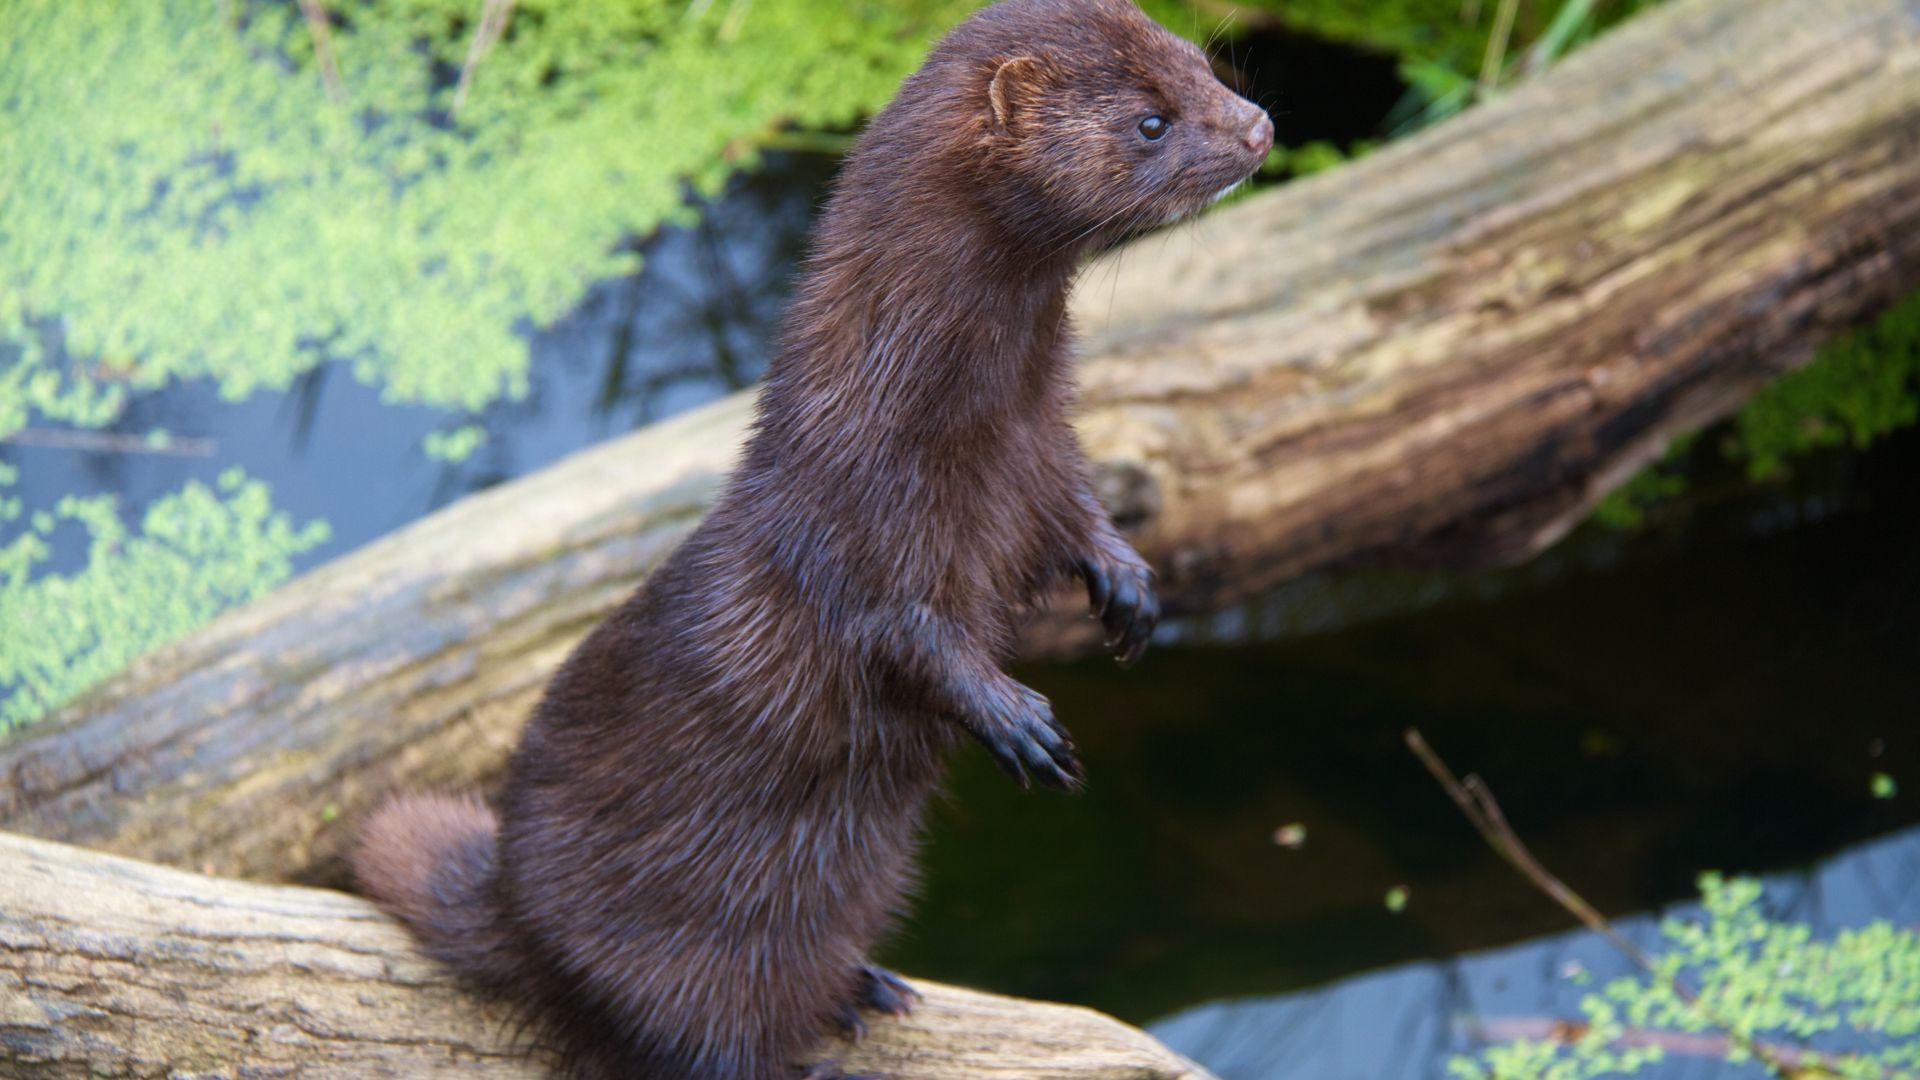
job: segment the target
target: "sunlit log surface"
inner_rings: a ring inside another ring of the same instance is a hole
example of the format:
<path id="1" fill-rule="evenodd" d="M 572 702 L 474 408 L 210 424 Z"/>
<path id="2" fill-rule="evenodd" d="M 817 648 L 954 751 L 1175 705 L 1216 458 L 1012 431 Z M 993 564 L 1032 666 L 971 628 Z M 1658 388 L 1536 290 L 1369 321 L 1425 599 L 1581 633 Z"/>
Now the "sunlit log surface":
<path id="1" fill-rule="evenodd" d="M 469 996 L 435 964 L 415 953 L 405 932 L 362 899 L 331 891 L 217 879 L 48 842 L 0 833 L 0 1068 L 9 1077 L 184 1077 L 297 1076 L 307 1078 L 541 1077 L 550 1074 L 548 1059 L 528 1056 L 504 1008 Z M 904 1021 L 873 1016 L 861 1044 L 825 1043 L 820 1058 L 839 1060 L 851 1072 L 891 1072 L 906 1080 L 1209 1080 L 1208 1074 L 1137 1030 L 1093 1011 L 916 982 L 924 1002 Z"/>
<path id="2" fill-rule="evenodd" d="M 1550 543 L 1677 432 L 1729 414 L 1766 378 L 1806 360 L 1817 342 L 1920 286 L 1920 4 L 1912 0 L 1681 0 L 1639 18 L 1506 98 L 1330 174 L 1236 204 L 1192 227 L 1145 239 L 1085 274 L 1078 309 L 1087 337 L 1085 437 L 1116 513 L 1161 571 L 1165 604 L 1175 612 L 1217 609 L 1315 567 L 1392 558 L 1466 563 L 1519 559 Z M 741 436 L 750 401 L 743 395 L 579 454 L 535 475 L 470 498 L 311 574 L 140 665 L 73 709 L 0 747 L 0 826 L 234 876 L 333 882 L 350 826 L 388 789 L 464 785 L 493 777 L 543 681 L 572 643 L 640 580 L 700 516 Z M 1036 621 L 1035 651 L 1083 648 L 1090 625 L 1064 610 Z"/>

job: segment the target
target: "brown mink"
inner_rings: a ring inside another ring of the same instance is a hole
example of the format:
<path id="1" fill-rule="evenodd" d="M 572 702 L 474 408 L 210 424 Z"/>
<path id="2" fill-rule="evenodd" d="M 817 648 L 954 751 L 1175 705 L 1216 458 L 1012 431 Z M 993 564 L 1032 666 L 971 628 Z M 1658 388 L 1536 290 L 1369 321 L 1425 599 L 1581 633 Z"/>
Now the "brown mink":
<path id="1" fill-rule="evenodd" d="M 1003 0 L 951 30 L 859 139 L 817 226 L 741 462 L 701 527 L 562 665 L 514 753 L 496 815 L 478 801 L 416 796 L 390 802 L 368 824 L 354 867 L 365 890 L 406 923 L 434 957 L 521 1006 L 577 1075 L 642 1080 L 825 1080 L 840 1071 L 800 1060 L 830 1030 L 860 1031 L 859 1009 L 906 1010 L 912 991 L 867 960 L 913 880 L 918 828 L 947 750 L 964 732 L 1019 781 L 1073 789 L 1081 769 L 1046 700 L 1003 673 L 1024 609 L 1055 581 L 1078 575 L 1122 663 L 1141 656 L 1158 613 L 1151 572 L 1101 510 L 1073 431 L 1067 295 L 1077 263 L 1092 250 L 1201 209 L 1254 171 L 1272 144 L 1266 114 L 1216 81 L 1202 52 L 1156 25 L 1127 0 Z"/>

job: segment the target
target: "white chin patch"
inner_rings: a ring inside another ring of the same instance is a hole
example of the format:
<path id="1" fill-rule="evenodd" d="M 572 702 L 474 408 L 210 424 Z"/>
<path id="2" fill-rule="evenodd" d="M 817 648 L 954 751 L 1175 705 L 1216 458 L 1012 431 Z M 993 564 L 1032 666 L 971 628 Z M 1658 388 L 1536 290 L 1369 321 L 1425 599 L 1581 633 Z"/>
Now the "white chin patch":
<path id="1" fill-rule="evenodd" d="M 1245 183 L 1245 178 L 1227 186 L 1209 197 L 1204 205 L 1175 210 L 1168 214 L 1161 222 L 1162 226 L 1176 223 L 1197 213 L 1206 206 L 1216 203 Z"/>

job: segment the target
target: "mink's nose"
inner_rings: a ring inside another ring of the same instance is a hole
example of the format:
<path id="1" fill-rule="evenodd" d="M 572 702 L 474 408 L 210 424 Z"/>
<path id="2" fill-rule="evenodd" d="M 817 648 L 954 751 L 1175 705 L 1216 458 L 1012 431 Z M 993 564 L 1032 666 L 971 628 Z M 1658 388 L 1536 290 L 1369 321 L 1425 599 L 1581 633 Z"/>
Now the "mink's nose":
<path id="1" fill-rule="evenodd" d="M 1242 143 L 1256 155 L 1264 158 L 1273 145 L 1274 129 L 1271 119 L 1263 109 L 1257 113 L 1257 117 L 1241 136 Z"/>

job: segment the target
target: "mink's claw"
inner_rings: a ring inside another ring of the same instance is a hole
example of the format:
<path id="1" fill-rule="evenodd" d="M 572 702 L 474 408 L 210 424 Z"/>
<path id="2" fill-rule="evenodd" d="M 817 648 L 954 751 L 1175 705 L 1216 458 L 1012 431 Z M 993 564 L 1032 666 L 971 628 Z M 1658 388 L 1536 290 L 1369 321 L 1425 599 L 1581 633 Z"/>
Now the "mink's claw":
<path id="1" fill-rule="evenodd" d="M 869 1008 L 898 1017 L 907 1015 L 921 998 L 920 994 L 896 974 L 886 969 L 872 965 L 865 965 L 859 971 L 860 984 L 858 1003 L 861 1007 Z"/>
<path id="2" fill-rule="evenodd" d="M 1106 634 L 1105 643 L 1122 665 L 1130 667 L 1143 656 L 1159 617 L 1160 612 L 1152 571 L 1142 563 L 1119 564 L 1109 569 L 1090 559 L 1080 562 L 1081 572 L 1088 585 L 1090 606 L 1095 617 L 1101 621 Z"/>
<path id="3" fill-rule="evenodd" d="M 1115 635 L 1112 643 L 1116 658 L 1123 667 L 1130 667 L 1140 659 L 1146 650 L 1159 617 L 1159 604 L 1149 573 L 1140 582 L 1136 592 L 1132 598 L 1135 602 L 1125 626 Z"/>
<path id="4" fill-rule="evenodd" d="M 920 998 L 920 994 L 891 971 L 872 965 L 864 965 L 856 970 L 854 996 L 851 1000 L 836 1007 L 833 1014 L 834 1023 L 844 1037 L 855 1044 L 863 1041 L 869 1032 L 861 1014 L 862 1009 L 870 1009 L 896 1017 L 907 1016 Z"/>
<path id="5" fill-rule="evenodd" d="M 1106 570 L 1091 560 L 1079 560 L 1078 568 L 1088 588 L 1090 608 L 1095 618 L 1104 618 L 1112 593 L 1112 580 Z"/>
<path id="6" fill-rule="evenodd" d="M 972 731 L 1001 768 L 1025 789 L 1032 778 L 1044 785 L 1063 790 L 1077 790 L 1084 776 L 1074 753 L 1071 738 L 1054 717 L 1047 699 L 1026 687 L 1008 680 L 1010 691 Z"/>
<path id="7" fill-rule="evenodd" d="M 838 1006 L 834 1012 L 833 1020 L 843 1037 L 854 1043 L 862 1042 L 868 1033 L 865 1022 L 860 1015 L 858 1007 L 852 1004 Z"/>

